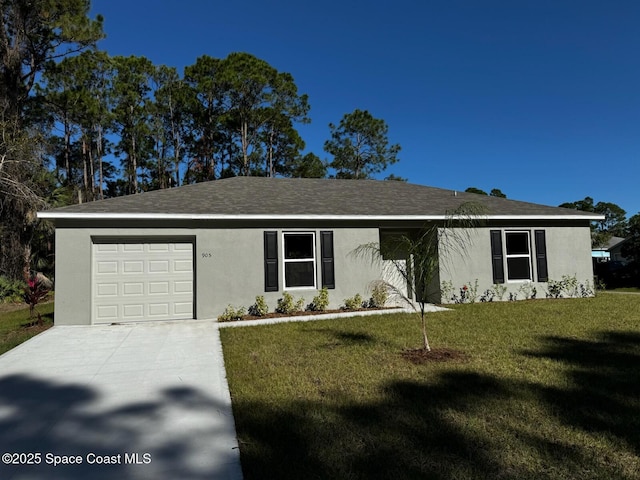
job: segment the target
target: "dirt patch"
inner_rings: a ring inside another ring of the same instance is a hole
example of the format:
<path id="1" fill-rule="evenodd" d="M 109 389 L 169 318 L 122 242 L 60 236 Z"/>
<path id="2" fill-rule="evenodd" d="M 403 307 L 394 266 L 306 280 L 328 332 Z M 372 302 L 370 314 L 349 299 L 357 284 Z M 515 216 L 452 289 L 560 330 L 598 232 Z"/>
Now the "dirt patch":
<path id="1" fill-rule="evenodd" d="M 435 348 L 427 352 L 424 348 L 419 348 L 417 349 L 410 349 L 404 350 L 401 354 L 404 359 L 418 365 L 433 362 L 466 362 L 470 357 L 465 353 L 458 350 L 447 348 Z"/>

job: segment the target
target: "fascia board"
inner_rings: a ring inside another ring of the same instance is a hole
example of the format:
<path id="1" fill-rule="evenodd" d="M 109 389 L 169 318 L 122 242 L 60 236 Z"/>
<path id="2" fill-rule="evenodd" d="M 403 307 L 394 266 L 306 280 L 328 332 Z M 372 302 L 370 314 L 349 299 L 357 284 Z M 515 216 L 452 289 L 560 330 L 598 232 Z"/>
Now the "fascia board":
<path id="1" fill-rule="evenodd" d="M 429 221 L 452 220 L 459 218 L 471 218 L 467 216 L 429 215 L 340 215 L 306 214 L 280 215 L 258 214 L 199 214 L 177 213 L 81 213 L 42 211 L 37 214 L 38 218 L 45 219 L 90 220 L 346 220 L 351 221 L 355 220 L 392 221 Z M 479 218 L 486 220 L 584 220 L 597 221 L 605 219 L 603 215 L 480 215 Z"/>

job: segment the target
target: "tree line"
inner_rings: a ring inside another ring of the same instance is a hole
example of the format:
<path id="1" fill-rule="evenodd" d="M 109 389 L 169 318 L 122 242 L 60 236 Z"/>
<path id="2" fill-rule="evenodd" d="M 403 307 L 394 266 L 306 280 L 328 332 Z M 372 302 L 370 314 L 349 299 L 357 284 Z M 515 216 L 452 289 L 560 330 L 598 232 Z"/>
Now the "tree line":
<path id="1" fill-rule="evenodd" d="M 51 257 L 52 232 L 34 216 L 38 210 L 47 208 L 240 175 L 307 177 L 370 178 L 398 160 L 399 145 L 389 143 L 387 124 L 364 109 L 345 114 L 338 124 L 330 124 L 324 149 L 332 158 L 325 161 L 312 152 L 304 154 L 305 144 L 297 128 L 311 121 L 308 95 L 299 93 L 293 76 L 248 53 L 237 52 L 218 59 L 204 54 L 182 72 L 171 66 L 156 65 L 142 56 L 112 56 L 96 47 L 104 35 L 102 17 L 89 18 L 90 0 L 0 0 L 0 214 L 0 275 L 14 279 L 26 277 L 30 268 L 43 268 L 37 263 Z"/>

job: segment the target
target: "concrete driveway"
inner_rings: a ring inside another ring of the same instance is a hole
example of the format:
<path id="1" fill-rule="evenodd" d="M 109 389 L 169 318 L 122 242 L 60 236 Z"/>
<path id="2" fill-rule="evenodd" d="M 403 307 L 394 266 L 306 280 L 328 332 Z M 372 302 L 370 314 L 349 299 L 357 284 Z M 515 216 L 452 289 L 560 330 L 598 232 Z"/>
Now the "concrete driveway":
<path id="1" fill-rule="evenodd" d="M 3 456 L 0 471 L 0 479 L 242 479 L 230 399 L 217 324 L 213 321 L 183 321 L 103 326 L 55 327 L 35 337 L 0 357 L 0 452 Z"/>

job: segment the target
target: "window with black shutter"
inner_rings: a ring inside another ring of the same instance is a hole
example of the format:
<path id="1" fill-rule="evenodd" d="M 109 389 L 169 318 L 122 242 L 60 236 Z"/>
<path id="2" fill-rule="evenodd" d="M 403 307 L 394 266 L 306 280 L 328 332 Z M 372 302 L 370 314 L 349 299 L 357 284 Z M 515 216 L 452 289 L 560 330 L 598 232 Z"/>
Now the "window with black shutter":
<path id="1" fill-rule="evenodd" d="M 264 231 L 264 261 L 265 283 L 265 292 L 278 291 L 278 252 L 277 231 Z"/>
<path id="2" fill-rule="evenodd" d="M 334 256 L 333 243 L 333 231 L 320 231 L 321 249 L 321 262 L 322 286 L 331 289 L 335 288 Z"/>
<path id="3" fill-rule="evenodd" d="M 547 282 L 548 280 L 547 255 L 546 257 L 546 239 L 544 230 L 535 230 L 534 234 L 535 242 L 536 256 L 537 278 L 538 282 Z"/>
<path id="4" fill-rule="evenodd" d="M 500 284 L 505 282 L 504 274 L 503 256 L 502 245 L 502 232 L 499 230 L 491 230 L 490 234 L 491 242 L 492 265 L 493 281 L 494 284 Z"/>

